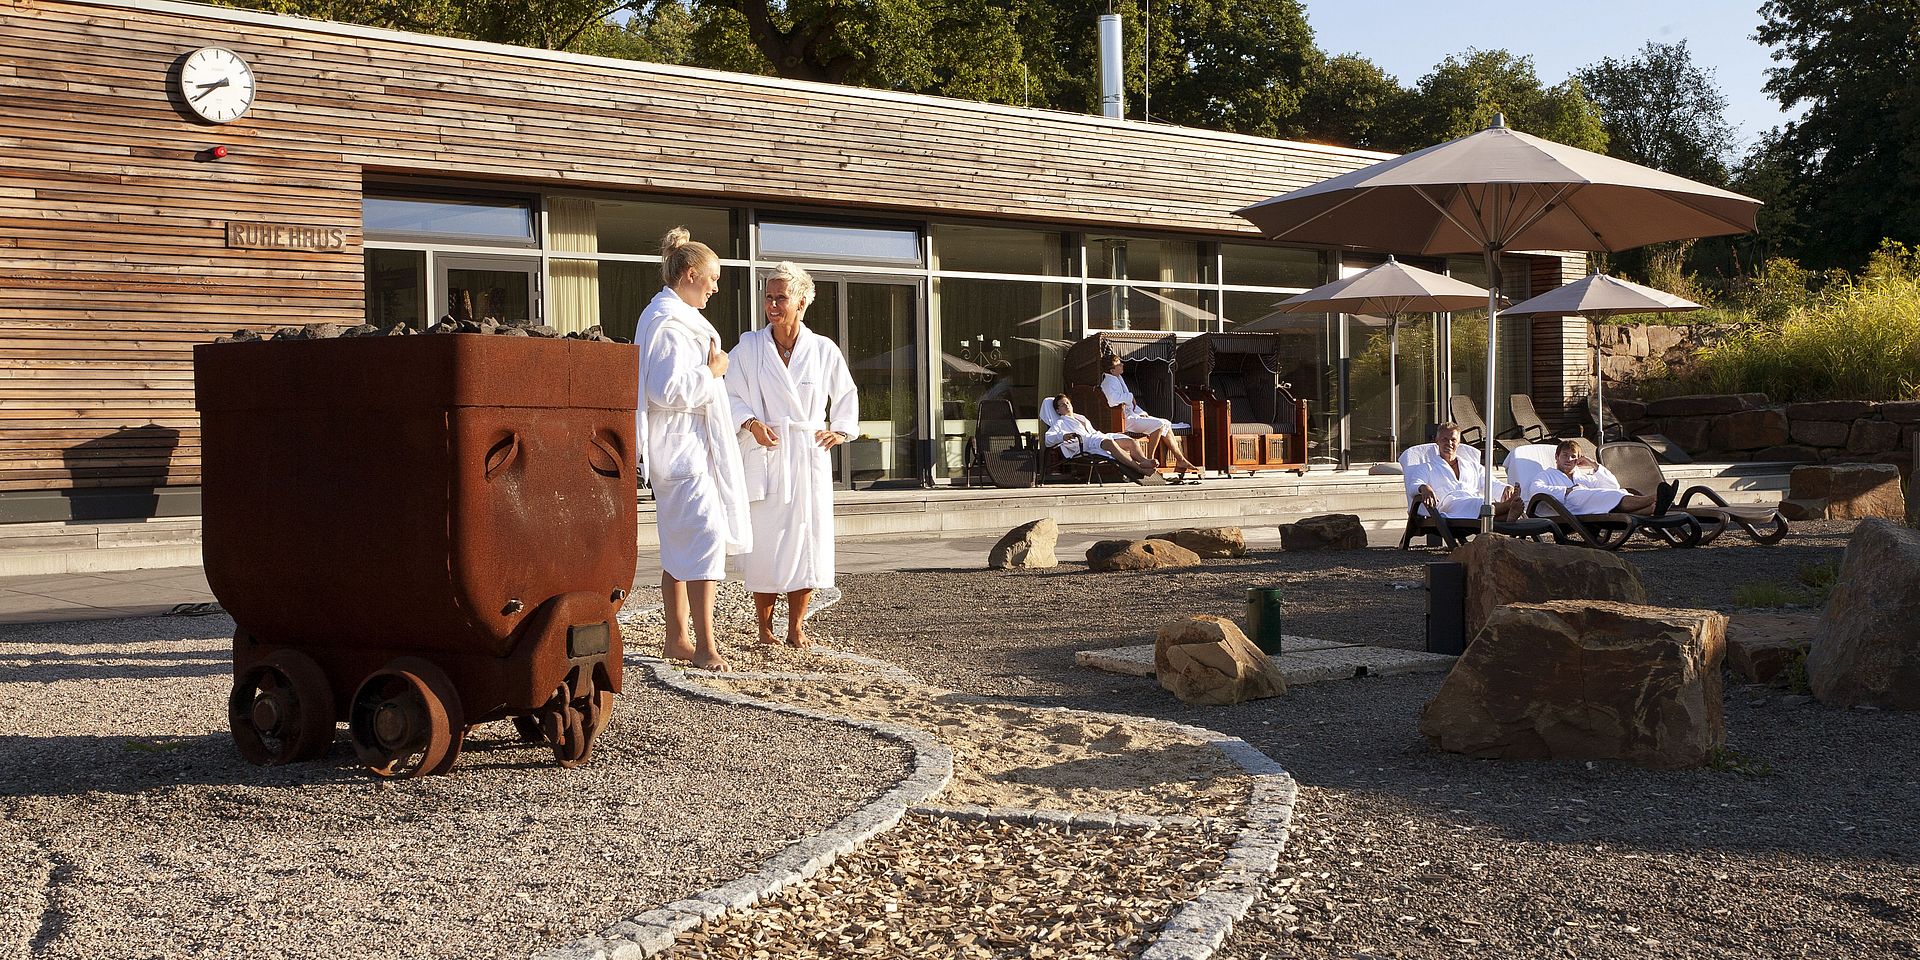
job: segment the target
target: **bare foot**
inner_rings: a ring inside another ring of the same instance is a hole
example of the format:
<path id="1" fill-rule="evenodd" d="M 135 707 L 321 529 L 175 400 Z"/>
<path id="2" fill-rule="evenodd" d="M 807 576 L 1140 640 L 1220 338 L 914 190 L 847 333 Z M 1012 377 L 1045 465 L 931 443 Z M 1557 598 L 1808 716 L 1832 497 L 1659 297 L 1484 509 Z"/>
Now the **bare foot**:
<path id="1" fill-rule="evenodd" d="M 670 660 L 691 661 L 695 656 L 695 650 L 691 643 L 683 639 L 676 642 L 670 639 L 663 644 L 663 658 Z"/>
<path id="2" fill-rule="evenodd" d="M 693 664 L 696 668 L 716 672 L 732 672 L 732 668 L 729 662 L 716 651 L 710 656 L 693 658 Z"/>
<path id="3" fill-rule="evenodd" d="M 758 643 L 765 646 L 775 646 L 779 644 L 779 640 L 772 630 L 770 626 L 760 625 L 758 632 Z"/>
<path id="4" fill-rule="evenodd" d="M 786 641 L 787 646 L 800 650 L 810 649 L 812 643 L 811 639 L 803 630 L 795 629 L 789 631 Z"/>

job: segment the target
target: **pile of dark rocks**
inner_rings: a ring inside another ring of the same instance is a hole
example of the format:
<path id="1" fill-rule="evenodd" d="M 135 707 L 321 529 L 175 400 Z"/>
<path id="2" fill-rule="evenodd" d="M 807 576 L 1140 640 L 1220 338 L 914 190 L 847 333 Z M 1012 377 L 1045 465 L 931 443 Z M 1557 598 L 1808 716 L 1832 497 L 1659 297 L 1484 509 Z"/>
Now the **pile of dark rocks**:
<path id="1" fill-rule="evenodd" d="M 295 340 L 322 340 L 338 338 L 450 334 L 470 334 L 569 339 L 609 342 L 625 342 L 608 335 L 597 325 L 582 331 L 562 333 L 550 326 L 533 324 L 529 321 L 457 320 L 451 316 L 445 316 L 422 332 L 402 324 L 384 328 L 368 323 L 352 326 L 326 322 L 284 327 L 260 332 L 245 328 L 237 330 L 232 335 L 217 338 L 217 343 Z"/>

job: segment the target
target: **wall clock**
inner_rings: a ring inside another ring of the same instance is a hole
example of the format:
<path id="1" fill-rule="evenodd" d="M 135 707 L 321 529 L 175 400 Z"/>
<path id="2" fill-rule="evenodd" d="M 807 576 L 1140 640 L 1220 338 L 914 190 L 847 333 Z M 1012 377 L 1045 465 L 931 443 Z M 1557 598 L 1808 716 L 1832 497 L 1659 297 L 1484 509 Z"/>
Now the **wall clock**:
<path id="1" fill-rule="evenodd" d="M 254 100 L 255 86 L 253 73 L 244 60 L 231 51 L 218 47 L 204 47 L 189 54 L 183 62 L 179 77 L 180 91 L 189 110 L 212 123 L 226 123 L 239 118 L 247 112 Z"/>

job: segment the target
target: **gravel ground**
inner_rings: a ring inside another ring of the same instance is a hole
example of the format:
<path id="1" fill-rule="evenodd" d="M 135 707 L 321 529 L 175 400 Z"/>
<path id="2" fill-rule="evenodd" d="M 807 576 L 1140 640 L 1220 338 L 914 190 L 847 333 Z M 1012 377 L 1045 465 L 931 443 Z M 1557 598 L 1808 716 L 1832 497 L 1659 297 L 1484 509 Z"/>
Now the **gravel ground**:
<path id="1" fill-rule="evenodd" d="M 901 778 L 909 760 L 905 749 L 848 727 L 696 700 L 652 684 L 635 668 L 591 765 L 568 772 L 554 766 L 548 748 L 518 745 L 504 722 L 477 729 L 451 776 L 381 782 L 361 770 L 343 736 L 324 762 L 260 769 L 240 760 L 224 727 L 231 620 L 214 616 L 0 627 L 0 911 L 0 957 L 507 957 L 565 943 L 651 907 L 736 879 L 775 852 L 841 818 Z"/>
<path id="2" fill-rule="evenodd" d="M 1441 675 L 1363 679 L 1297 687 L 1279 698 L 1208 711 L 1185 707 L 1152 682 L 1073 667 L 1073 650 L 1150 641 L 1154 625 L 1180 615 L 1239 613 L 1248 585 L 1280 585 L 1291 634 L 1409 648 L 1422 646 L 1423 565 L 1438 553 L 1372 550 L 1292 555 L 1267 551 L 1186 571 L 1098 575 L 1071 561 L 1054 571 L 909 573 L 842 577 L 845 599 L 819 619 L 845 649 L 905 665 L 926 681 L 967 692 L 1016 697 L 1032 703 L 1164 717 L 1242 736 L 1284 764 L 1302 785 L 1291 846 L 1269 895 L 1234 932 L 1222 957 L 1807 957 L 1920 955 L 1920 715 L 1834 709 L 1773 691 L 1732 684 L 1727 693 L 1728 769 L 1650 772 L 1614 764 L 1473 761 L 1427 751 L 1416 729 L 1418 711 L 1439 687 Z M 1657 604 L 1732 610 L 1734 587 L 1746 582 L 1794 584 L 1803 565 L 1838 561 L 1850 523 L 1807 523 L 1779 547 L 1755 547 L 1737 537 L 1697 550 L 1629 547 Z"/>
<path id="3" fill-rule="evenodd" d="M 864 956 L 894 958 L 1121 958 L 1137 956 L 1145 940 L 1217 870 L 1229 837 L 1194 831 L 1077 831 L 1049 825 L 972 822 L 913 814 L 814 879 L 684 936 L 668 956 L 685 960 L 752 960 Z"/>

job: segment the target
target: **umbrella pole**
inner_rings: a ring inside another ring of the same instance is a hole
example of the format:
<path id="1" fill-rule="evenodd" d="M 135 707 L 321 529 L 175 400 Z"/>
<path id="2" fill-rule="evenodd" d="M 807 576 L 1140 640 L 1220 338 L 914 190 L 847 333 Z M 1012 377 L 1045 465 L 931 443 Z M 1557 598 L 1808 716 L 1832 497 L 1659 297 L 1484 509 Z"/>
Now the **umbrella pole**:
<path id="1" fill-rule="evenodd" d="M 1605 430 L 1604 419 L 1605 415 L 1604 398 L 1604 374 L 1601 367 L 1599 350 L 1596 342 L 1594 349 L 1594 369 L 1596 381 L 1596 403 L 1595 414 L 1597 430 L 1597 434 L 1595 439 L 1596 447 L 1605 443 Z"/>
<path id="2" fill-rule="evenodd" d="M 1390 415 L 1390 457 L 1397 460 L 1400 450 L 1398 439 L 1398 430 L 1400 423 L 1400 408 L 1397 373 L 1397 338 L 1398 314 L 1394 314 L 1389 317 L 1390 341 L 1389 365 Z"/>
<path id="3" fill-rule="evenodd" d="M 1485 247 L 1484 255 L 1489 281 L 1488 318 L 1486 367 L 1484 372 L 1486 385 L 1485 427 L 1484 494 L 1480 520 L 1481 532 L 1490 532 L 1492 528 L 1494 500 L 1494 458 L 1497 411 L 1495 405 L 1496 385 L 1497 302 L 1501 285 L 1499 266 L 1499 249 L 1491 245 Z"/>

